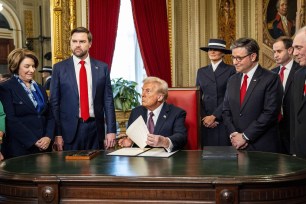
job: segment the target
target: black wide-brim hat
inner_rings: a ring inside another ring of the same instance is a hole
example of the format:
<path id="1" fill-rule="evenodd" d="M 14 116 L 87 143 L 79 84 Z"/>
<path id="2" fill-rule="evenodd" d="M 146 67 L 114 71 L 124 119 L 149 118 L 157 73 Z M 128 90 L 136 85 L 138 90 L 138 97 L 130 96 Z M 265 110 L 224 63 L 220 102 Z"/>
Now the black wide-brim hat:
<path id="1" fill-rule="evenodd" d="M 233 52 L 230 50 L 226 49 L 226 42 L 224 40 L 218 39 L 210 39 L 208 43 L 208 46 L 206 47 L 201 47 L 200 49 L 207 52 L 210 50 L 208 49 L 213 49 L 218 50 L 224 53 L 225 54 L 230 54 Z"/>
<path id="2" fill-rule="evenodd" d="M 50 66 L 46 66 L 44 67 L 40 70 L 39 71 L 40 73 L 44 72 L 48 72 L 52 74 L 52 67 Z"/>

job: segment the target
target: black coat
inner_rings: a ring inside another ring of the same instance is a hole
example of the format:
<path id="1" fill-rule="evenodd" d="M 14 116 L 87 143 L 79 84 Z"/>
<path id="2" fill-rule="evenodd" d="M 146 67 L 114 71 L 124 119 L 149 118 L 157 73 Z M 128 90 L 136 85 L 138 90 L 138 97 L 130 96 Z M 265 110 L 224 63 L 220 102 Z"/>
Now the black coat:
<path id="1" fill-rule="evenodd" d="M 229 80 L 224 101 L 223 114 L 224 122 L 230 134 L 231 133 L 235 132 L 244 133 L 249 139 L 249 144 L 245 150 L 257 151 L 278 152 L 280 151 L 280 142 L 278 126 L 278 116 L 281 109 L 283 90 L 278 74 L 263 68 L 259 65 L 252 78 L 249 85 L 242 105 L 240 107 L 240 93 L 241 79 L 243 75 L 242 73 L 238 73 L 232 76 Z"/>
<path id="2" fill-rule="evenodd" d="M 197 73 L 196 85 L 200 87 L 201 97 L 201 118 L 206 117 L 204 116 L 214 115 L 219 123 L 218 127 L 212 128 L 206 128 L 201 121 L 202 146 L 210 146 L 227 145 L 231 145 L 229 138 L 229 134 L 225 130 L 223 123 L 222 114 L 222 109 L 227 82 L 232 75 L 236 73 L 234 66 L 226 64 L 222 61 L 214 72 L 211 64 L 205 67 L 200 68 Z"/>
<path id="3" fill-rule="evenodd" d="M 305 82 L 306 74 L 306 68 L 304 67 L 303 67 L 296 72 L 294 76 L 292 91 L 291 112 L 290 118 L 291 122 L 291 141 L 290 153 L 295 154 L 298 156 L 306 158 L 306 135 L 305 137 L 306 129 L 306 97 L 303 95 L 304 91 Z"/>
<path id="4" fill-rule="evenodd" d="M 294 76 L 295 72 L 300 68 L 299 64 L 294 61 L 287 80 L 284 92 L 282 105 L 283 115 L 282 119 L 280 121 L 279 126 L 281 142 L 282 153 L 289 153 L 290 151 L 290 105 L 292 93 L 292 83 Z M 275 72 L 275 73 L 279 73 L 280 69 L 280 66 L 273 69 L 271 70 Z"/>

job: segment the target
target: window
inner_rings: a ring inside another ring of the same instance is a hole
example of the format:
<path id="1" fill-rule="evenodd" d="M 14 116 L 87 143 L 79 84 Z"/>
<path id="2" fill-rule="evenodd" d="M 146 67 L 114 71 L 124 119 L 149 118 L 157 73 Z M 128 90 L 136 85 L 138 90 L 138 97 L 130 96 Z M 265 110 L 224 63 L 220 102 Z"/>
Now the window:
<path id="1" fill-rule="evenodd" d="M 119 16 L 117 36 L 116 41 L 115 48 L 112 65 L 111 74 L 111 79 L 115 78 L 119 78 L 121 77 L 128 80 L 137 81 L 138 85 L 137 89 L 139 93 L 141 93 L 142 81 L 147 75 L 146 74 L 143 63 L 140 51 L 133 19 L 131 3 L 130 0 L 121 0 L 121 3 Z"/>

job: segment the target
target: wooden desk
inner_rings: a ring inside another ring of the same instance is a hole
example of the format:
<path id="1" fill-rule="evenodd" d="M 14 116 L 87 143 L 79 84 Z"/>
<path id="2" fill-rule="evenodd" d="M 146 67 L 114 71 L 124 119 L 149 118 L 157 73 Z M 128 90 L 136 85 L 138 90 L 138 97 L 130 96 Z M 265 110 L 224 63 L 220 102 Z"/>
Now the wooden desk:
<path id="1" fill-rule="evenodd" d="M 63 158 L 70 152 L 57 152 L 45 154 L 39 154 L 10 159 L 0 164 L 0 203 L 7 203 L 129 203 L 236 203 L 247 204 L 254 203 L 258 204 L 293 203 L 306 203 L 306 160 L 279 154 L 255 152 L 240 152 L 237 160 L 233 161 L 219 160 L 201 160 L 201 151 L 181 151 L 169 158 L 153 158 L 108 156 L 102 151 L 98 156 L 89 161 L 67 161 Z"/>

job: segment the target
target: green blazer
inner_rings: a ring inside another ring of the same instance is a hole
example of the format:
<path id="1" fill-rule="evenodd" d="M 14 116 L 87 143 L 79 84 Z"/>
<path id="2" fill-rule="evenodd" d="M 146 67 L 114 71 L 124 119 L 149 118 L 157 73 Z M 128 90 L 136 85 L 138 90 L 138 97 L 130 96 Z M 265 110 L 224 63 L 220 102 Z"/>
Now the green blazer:
<path id="1" fill-rule="evenodd" d="M 0 103 L 0 131 L 5 132 L 5 115 L 1 101 Z"/>

